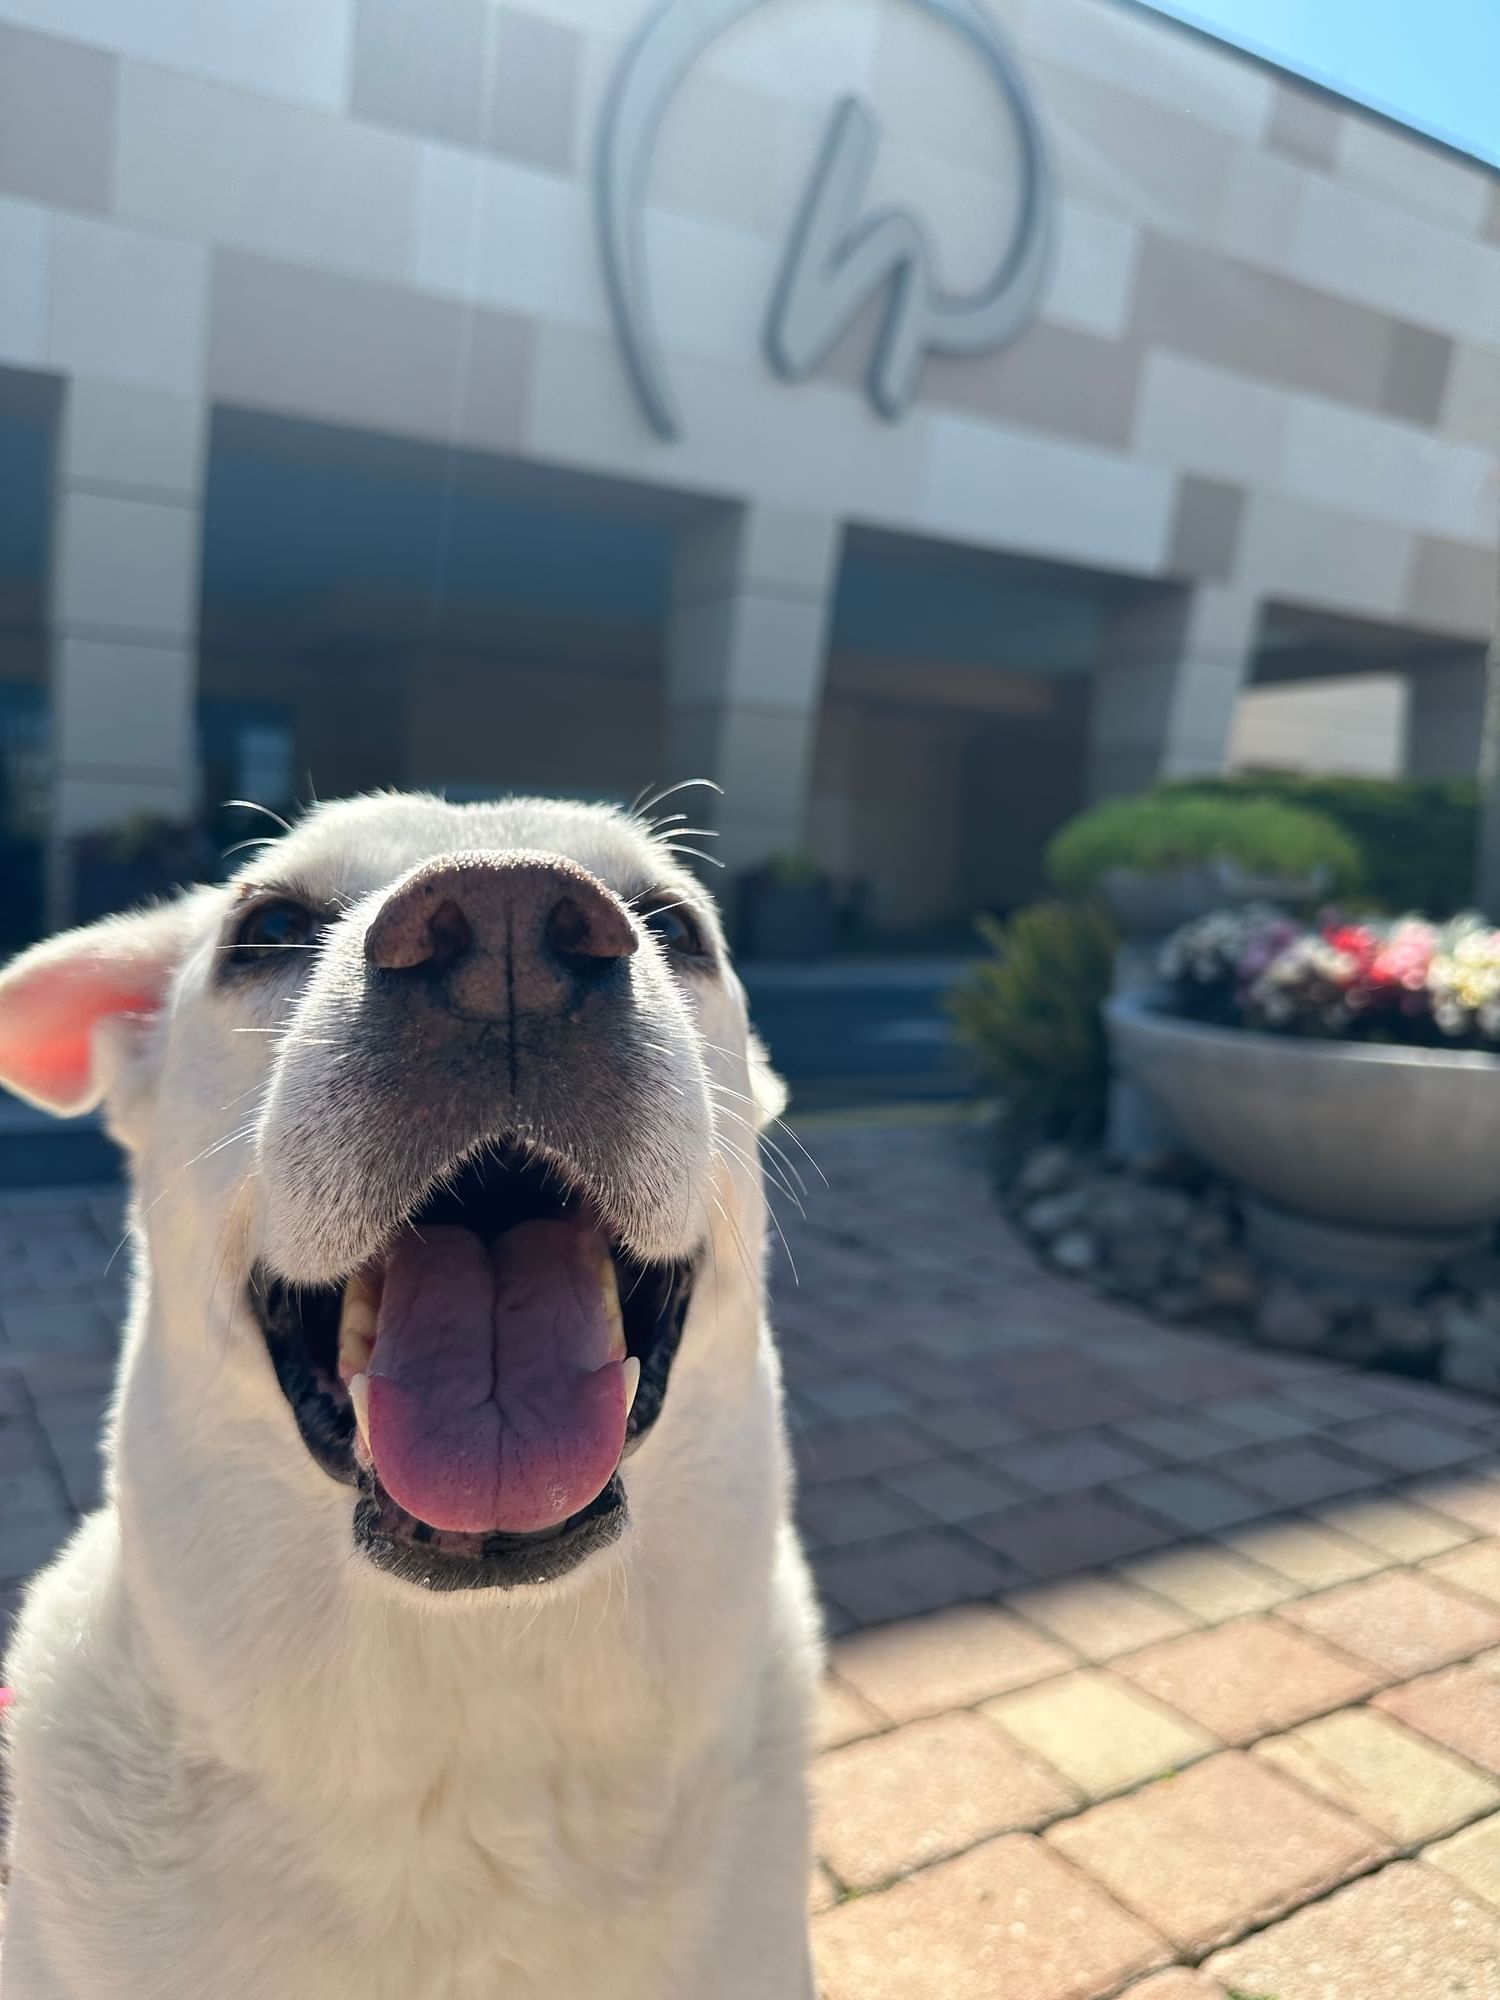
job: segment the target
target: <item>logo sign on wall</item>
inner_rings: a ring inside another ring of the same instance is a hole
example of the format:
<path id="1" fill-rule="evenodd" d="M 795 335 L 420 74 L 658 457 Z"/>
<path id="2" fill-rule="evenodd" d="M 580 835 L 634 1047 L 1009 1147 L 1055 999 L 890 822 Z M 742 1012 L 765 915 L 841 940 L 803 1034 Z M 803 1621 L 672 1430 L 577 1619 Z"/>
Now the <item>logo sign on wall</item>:
<path id="1" fill-rule="evenodd" d="M 1038 310 L 1050 264 L 1054 196 L 1048 158 L 1036 110 L 1009 47 L 976 0 L 899 0 L 917 7 L 962 38 L 994 83 L 997 115 L 1010 120 L 1019 162 L 1019 191 L 1009 240 L 997 265 L 982 285 L 959 295 L 942 289 L 926 234 L 918 218 L 897 209 L 866 210 L 865 199 L 880 137 L 875 114 L 859 97 L 845 97 L 833 110 L 784 247 L 763 333 L 765 356 L 778 376 L 795 383 L 813 373 L 866 302 L 884 292 L 886 305 L 869 364 L 867 392 L 876 410 L 895 421 L 910 407 L 926 354 L 973 355 L 1001 348 L 1024 332 Z M 672 98 L 702 53 L 764 0 L 666 0 L 626 52 L 610 88 L 597 160 L 596 203 L 599 240 L 617 335 L 641 409 L 659 436 L 674 439 L 682 429 L 650 296 L 645 245 L 646 195 L 656 137 Z"/>

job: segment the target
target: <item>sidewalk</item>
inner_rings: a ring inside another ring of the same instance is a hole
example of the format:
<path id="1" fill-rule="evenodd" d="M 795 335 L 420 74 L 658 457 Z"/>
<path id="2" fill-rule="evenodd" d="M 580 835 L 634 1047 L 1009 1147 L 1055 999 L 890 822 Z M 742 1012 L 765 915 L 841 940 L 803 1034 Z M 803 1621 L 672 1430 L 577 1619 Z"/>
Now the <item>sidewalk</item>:
<path id="1" fill-rule="evenodd" d="M 807 1537 L 835 1636 L 815 1778 L 819 1820 L 812 1898 L 826 2000 L 1453 2000 L 1500 2000 L 1500 1406 L 1430 1387 L 1183 1334 L 1103 1303 L 1039 1270 L 999 1220 L 971 1146 L 956 1126 L 886 1116 L 803 1131 L 832 1188 L 812 1176 L 806 1223 L 777 1198 L 802 1284 L 778 1273 L 779 1309 Z M 0 1580 L 42 1561 L 94 1491 L 94 1427 L 107 1376 L 124 1259 L 104 1270 L 118 1232 L 118 1195 L 0 1196 Z"/>

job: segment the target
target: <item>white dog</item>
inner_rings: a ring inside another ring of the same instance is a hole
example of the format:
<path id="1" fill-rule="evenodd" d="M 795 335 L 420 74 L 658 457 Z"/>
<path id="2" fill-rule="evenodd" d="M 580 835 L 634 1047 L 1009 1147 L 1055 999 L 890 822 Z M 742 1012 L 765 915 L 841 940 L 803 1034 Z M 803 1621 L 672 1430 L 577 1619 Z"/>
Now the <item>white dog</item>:
<path id="1" fill-rule="evenodd" d="M 13 1847 L 3 2000 L 807 2000 L 805 1731 L 819 1642 L 806 1573 L 790 1528 L 778 1369 L 764 1318 L 757 1127 L 779 1107 L 708 900 L 652 829 L 610 808 L 377 796 L 319 809 L 230 884 L 51 940 L 0 976 L 0 1080 L 43 1106 L 74 1114 L 100 1101 L 133 1162 L 135 1293 L 112 1421 L 108 1499 L 29 1593 L 9 1665 Z"/>

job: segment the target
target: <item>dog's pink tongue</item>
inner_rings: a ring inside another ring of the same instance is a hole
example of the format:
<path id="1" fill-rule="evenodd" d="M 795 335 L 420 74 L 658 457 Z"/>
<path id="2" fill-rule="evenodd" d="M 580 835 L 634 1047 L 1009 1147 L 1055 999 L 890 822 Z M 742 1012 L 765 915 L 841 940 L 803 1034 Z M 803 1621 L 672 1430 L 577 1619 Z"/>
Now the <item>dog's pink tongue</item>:
<path id="1" fill-rule="evenodd" d="M 610 1357 L 612 1334 L 601 1279 L 608 1253 L 598 1233 L 577 1220 L 549 1219 L 518 1223 L 490 1246 L 462 1227 L 430 1227 L 406 1233 L 388 1257 L 369 1376 L 368 1445 L 385 1490 L 407 1511 L 436 1528 L 466 1532 L 529 1532 L 555 1525 L 593 1500 L 606 1485 L 622 1454 L 627 1416 L 623 1367 Z"/>

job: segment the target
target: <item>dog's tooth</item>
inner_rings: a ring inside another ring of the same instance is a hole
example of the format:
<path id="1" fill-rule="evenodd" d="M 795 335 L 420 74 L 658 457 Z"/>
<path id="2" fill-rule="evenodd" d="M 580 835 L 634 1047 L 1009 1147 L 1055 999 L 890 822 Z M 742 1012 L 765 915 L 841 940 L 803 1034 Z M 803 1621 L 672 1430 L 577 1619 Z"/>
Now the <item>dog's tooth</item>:
<path id="1" fill-rule="evenodd" d="M 626 1398 L 626 1411 L 627 1419 L 632 1409 L 640 1383 L 641 1365 L 640 1360 L 634 1356 L 627 1356 L 623 1363 Z"/>
<path id="2" fill-rule="evenodd" d="M 357 1429 L 366 1451 L 370 1453 L 369 1424 L 369 1379 L 367 1373 L 361 1372 L 351 1377 L 346 1387 L 353 1407 Z"/>
<path id="3" fill-rule="evenodd" d="M 608 1360 L 616 1360 L 624 1357 L 626 1346 L 622 1308 L 616 1271 L 612 1257 L 606 1249 L 602 1256 L 600 1268 L 600 1287 L 609 1334 Z"/>
<path id="4" fill-rule="evenodd" d="M 372 1283 L 363 1274 L 355 1274 L 346 1283 L 341 1304 L 338 1350 L 340 1373 L 347 1377 L 365 1369 L 375 1343 L 377 1319 L 377 1297 Z"/>

